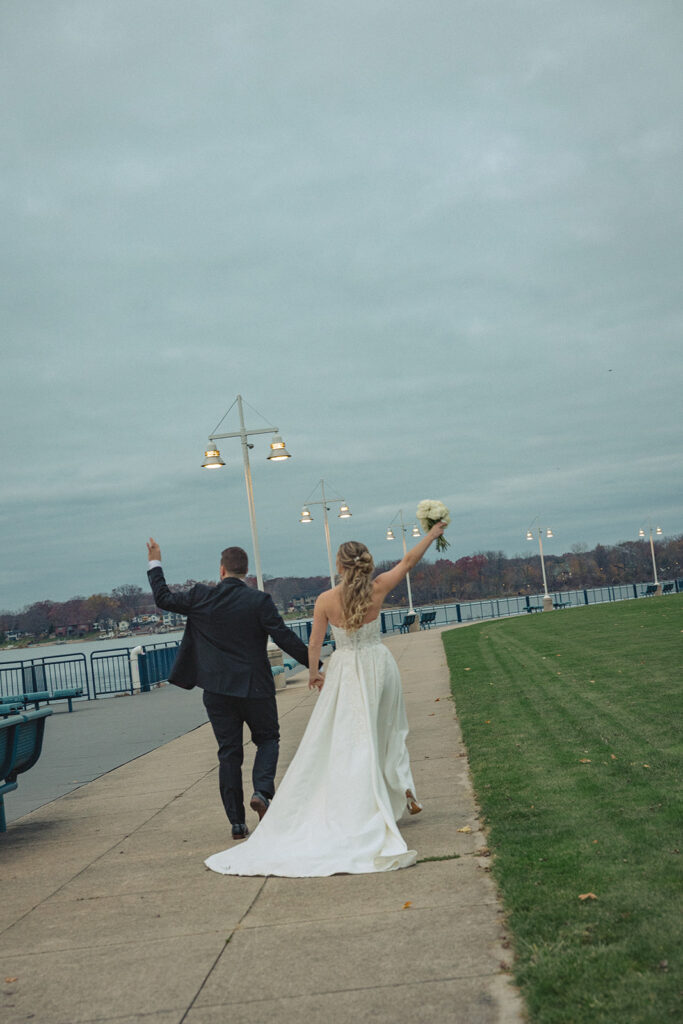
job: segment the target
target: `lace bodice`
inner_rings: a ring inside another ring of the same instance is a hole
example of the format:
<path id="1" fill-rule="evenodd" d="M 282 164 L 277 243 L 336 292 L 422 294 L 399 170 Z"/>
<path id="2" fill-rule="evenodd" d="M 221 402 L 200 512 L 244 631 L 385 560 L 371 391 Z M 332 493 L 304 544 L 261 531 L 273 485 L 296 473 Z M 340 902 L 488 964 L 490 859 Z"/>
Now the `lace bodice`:
<path id="1" fill-rule="evenodd" d="M 347 632 L 344 628 L 332 625 L 331 627 L 337 650 L 356 650 L 373 646 L 381 643 L 380 634 L 380 617 L 364 624 L 357 631 Z"/>

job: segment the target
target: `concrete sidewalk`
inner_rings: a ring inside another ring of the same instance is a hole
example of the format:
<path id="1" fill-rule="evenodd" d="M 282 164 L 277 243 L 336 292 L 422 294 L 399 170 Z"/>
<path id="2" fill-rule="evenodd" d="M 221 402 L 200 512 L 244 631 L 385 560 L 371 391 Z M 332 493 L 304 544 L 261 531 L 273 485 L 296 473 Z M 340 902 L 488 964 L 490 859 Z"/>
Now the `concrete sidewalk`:
<path id="1" fill-rule="evenodd" d="M 390 638 L 387 643 L 400 664 L 411 729 L 409 744 L 422 815 L 402 820 L 401 829 L 421 860 L 415 867 L 385 874 L 302 879 L 222 877 L 204 868 L 203 859 L 231 842 L 218 792 L 215 741 L 207 724 L 16 820 L 0 838 L 1 875 L 0 944 L 3 1024 L 182 1024 L 289 1024 L 293 1022 L 455 1022 L 459 1024 L 512 1024 L 523 1019 L 522 1006 L 505 970 L 510 961 L 500 908 L 490 876 L 459 729 L 449 694 L 448 675 L 439 630 Z M 282 732 L 280 769 L 283 773 L 296 748 L 316 698 L 308 690 L 303 680 L 278 693 Z M 248 784 L 252 748 L 248 746 L 244 772 Z"/>

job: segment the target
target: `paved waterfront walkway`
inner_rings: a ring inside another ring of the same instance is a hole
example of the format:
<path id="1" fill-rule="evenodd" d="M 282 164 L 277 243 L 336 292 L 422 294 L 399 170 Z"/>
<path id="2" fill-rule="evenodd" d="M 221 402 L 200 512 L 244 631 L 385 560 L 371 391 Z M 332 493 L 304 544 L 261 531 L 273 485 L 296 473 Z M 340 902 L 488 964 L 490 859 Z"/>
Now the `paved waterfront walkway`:
<path id="1" fill-rule="evenodd" d="M 423 814 L 402 820 L 402 832 L 423 861 L 411 868 L 385 874 L 308 879 L 248 878 L 215 875 L 203 866 L 203 858 L 231 842 L 217 787 L 215 743 L 209 725 L 198 728 L 13 822 L 1 839 L 0 950 L 3 1024 L 247 1024 L 333 1024 L 337 1022 L 515 1024 L 523 1019 L 521 1005 L 504 967 L 510 959 L 500 907 L 490 875 L 458 726 L 449 692 L 448 673 L 438 630 L 394 637 L 387 641 L 401 668 L 411 730 L 409 745 Z M 278 693 L 282 732 L 280 768 L 283 772 L 293 755 L 316 698 L 306 687 L 303 680 Z"/>

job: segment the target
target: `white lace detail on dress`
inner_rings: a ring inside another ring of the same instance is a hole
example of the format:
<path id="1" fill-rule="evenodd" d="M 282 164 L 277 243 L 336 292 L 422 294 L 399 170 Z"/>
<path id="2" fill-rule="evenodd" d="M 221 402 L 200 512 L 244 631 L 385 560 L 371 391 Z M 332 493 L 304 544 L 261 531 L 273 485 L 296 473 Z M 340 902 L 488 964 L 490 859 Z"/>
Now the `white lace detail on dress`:
<path id="1" fill-rule="evenodd" d="M 337 649 L 341 651 L 348 650 L 356 650 L 373 646 L 381 643 L 380 632 L 380 617 L 363 625 L 355 632 L 347 632 L 343 627 L 331 626 Z"/>

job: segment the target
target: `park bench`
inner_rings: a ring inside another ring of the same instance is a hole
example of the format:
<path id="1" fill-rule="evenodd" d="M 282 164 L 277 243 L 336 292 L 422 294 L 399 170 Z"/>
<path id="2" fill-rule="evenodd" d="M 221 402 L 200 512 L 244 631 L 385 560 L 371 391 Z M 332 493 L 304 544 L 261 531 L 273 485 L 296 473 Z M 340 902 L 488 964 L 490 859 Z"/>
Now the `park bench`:
<path id="1" fill-rule="evenodd" d="M 83 696 L 83 687 L 67 687 L 57 689 L 51 692 L 49 700 L 50 702 L 54 700 L 67 700 L 69 713 L 73 711 L 72 701 L 75 698 Z"/>
<path id="2" fill-rule="evenodd" d="M 23 710 L 24 706 L 23 701 L 18 701 L 8 698 L 2 698 L 0 701 L 0 716 L 5 716 L 19 712 Z"/>
<path id="3" fill-rule="evenodd" d="M 59 687 L 49 690 L 45 665 L 37 662 L 22 666 L 23 681 L 22 686 L 25 704 L 33 703 L 36 709 L 39 707 L 39 702 L 50 702 L 54 700 L 67 700 L 69 712 L 73 711 L 72 699 L 83 696 L 83 687 L 78 685 Z"/>
<path id="4" fill-rule="evenodd" d="M 553 602 L 553 608 L 555 609 L 559 609 L 567 607 L 570 605 L 570 602 L 555 601 L 557 602 Z"/>
<path id="5" fill-rule="evenodd" d="M 539 612 L 543 612 L 543 605 L 527 605 L 525 609 L 527 613 Z"/>
<path id="6" fill-rule="evenodd" d="M 403 622 L 399 625 L 399 629 L 400 633 L 408 633 L 410 628 L 416 620 L 416 614 L 408 614 L 404 616 Z"/>
<path id="7" fill-rule="evenodd" d="M 422 629 L 426 628 L 431 630 L 431 625 L 435 623 L 436 615 L 436 611 L 426 612 L 421 614 L 420 619 L 420 628 Z"/>
<path id="8" fill-rule="evenodd" d="M 0 703 L 8 702 L 21 703 L 23 708 L 27 708 L 29 704 L 33 703 L 37 711 L 40 702 L 47 702 L 51 696 L 48 690 L 37 690 L 33 691 L 10 694 L 0 697 Z"/>
<path id="9" fill-rule="evenodd" d="M 663 584 L 662 593 L 663 594 L 673 593 L 675 585 L 673 582 Z"/>
<path id="10" fill-rule="evenodd" d="M 651 584 L 647 586 L 644 596 L 649 597 L 647 596 L 652 596 L 656 595 L 658 588 L 657 584 Z"/>
<path id="11" fill-rule="evenodd" d="M 46 718 L 53 713 L 48 707 L 42 709 L 15 714 L 0 719 L 0 832 L 6 831 L 6 819 L 4 805 L 4 794 L 17 789 L 17 776 L 31 768 L 37 761 L 41 752 Z"/>
<path id="12" fill-rule="evenodd" d="M 29 704 L 33 704 L 36 710 L 40 707 L 40 703 L 49 703 L 56 700 L 67 700 L 69 713 L 73 711 L 72 700 L 83 695 L 84 691 L 82 687 L 66 687 L 51 691 L 47 690 L 31 690 L 24 692 L 0 696 L 0 707 L 7 703 L 19 703 L 23 708 L 27 708 Z"/>

